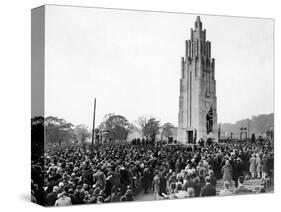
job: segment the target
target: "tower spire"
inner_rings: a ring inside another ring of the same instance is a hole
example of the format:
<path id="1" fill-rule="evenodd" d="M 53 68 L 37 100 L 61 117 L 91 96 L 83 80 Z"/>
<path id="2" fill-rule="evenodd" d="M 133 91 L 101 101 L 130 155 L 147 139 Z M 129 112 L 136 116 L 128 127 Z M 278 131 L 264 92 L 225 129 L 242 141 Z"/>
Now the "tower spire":
<path id="1" fill-rule="evenodd" d="M 196 19 L 194 26 L 195 30 L 198 29 L 202 30 L 202 23 L 200 19 L 200 16 L 197 16 Z"/>

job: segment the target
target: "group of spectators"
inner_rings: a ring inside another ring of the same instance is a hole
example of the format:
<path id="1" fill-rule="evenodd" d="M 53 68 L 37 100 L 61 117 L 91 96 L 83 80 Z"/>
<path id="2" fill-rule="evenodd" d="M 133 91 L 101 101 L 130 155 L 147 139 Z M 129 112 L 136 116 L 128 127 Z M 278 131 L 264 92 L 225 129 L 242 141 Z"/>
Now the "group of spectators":
<path id="1" fill-rule="evenodd" d="M 85 151 L 80 144 L 56 145 L 50 145 L 45 148 L 44 156 L 40 160 L 32 162 L 32 201 L 51 206 L 63 206 L 80 204 L 114 202 L 119 201 L 133 201 L 136 195 L 141 192 L 145 195 L 153 195 L 155 199 L 168 199 L 193 197 L 237 194 L 254 192 L 244 186 L 244 181 L 253 178 L 261 178 L 264 185 L 258 192 L 266 192 L 265 182 L 269 179 L 270 183 L 273 184 L 273 143 L 268 140 L 258 144 L 247 142 L 229 144 L 213 143 L 203 146 L 198 146 L 172 145 L 154 145 L 144 142 L 129 144 L 98 144 L 93 151 Z M 223 181 L 223 189 L 218 193 L 216 188 L 218 179 Z M 232 184 L 236 187 L 233 191 L 229 189 Z"/>

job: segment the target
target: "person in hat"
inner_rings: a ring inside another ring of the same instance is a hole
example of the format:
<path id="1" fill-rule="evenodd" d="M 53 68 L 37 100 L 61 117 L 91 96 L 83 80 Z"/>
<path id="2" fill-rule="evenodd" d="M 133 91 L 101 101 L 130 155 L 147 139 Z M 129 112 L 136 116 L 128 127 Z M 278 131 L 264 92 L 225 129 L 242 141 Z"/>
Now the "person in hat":
<path id="1" fill-rule="evenodd" d="M 56 201 L 57 200 L 59 187 L 58 186 L 54 186 L 53 189 L 53 191 L 47 195 L 46 200 L 46 205 L 49 206 L 54 206 L 54 205 Z"/>
<path id="2" fill-rule="evenodd" d="M 238 158 L 234 160 L 232 166 L 233 173 L 232 178 L 235 183 L 235 188 L 239 187 L 238 186 L 238 178 L 241 176 L 243 176 L 243 164 L 240 158 Z"/>
<path id="3" fill-rule="evenodd" d="M 201 185 L 199 178 L 197 176 L 194 180 L 194 185 L 195 197 L 199 197 L 201 192 L 202 187 L 202 183 Z"/>
<path id="4" fill-rule="evenodd" d="M 146 167 L 143 172 L 142 183 L 142 185 L 144 189 L 144 194 L 147 194 L 148 193 L 149 185 L 149 175 L 150 177 L 149 169 Z"/>
<path id="5" fill-rule="evenodd" d="M 256 156 L 256 170 L 258 180 L 260 177 L 261 179 L 261 174 L 262 168 L 260 154 L 257 153 Z"/>
<path id="6" fill-rule="evenodd" d="M 58 186 L 59 188 L 58 193 L 62 193 L 64 190 L 64 183 L 63 182 L 59 182 Z"/>
<path id="7" fill-rule="evenodd" d="M 266 154 L 264 154 L 262 160 L 262 170 L 261 168 L 262 172 L 262 179 L 265 180 L 267 178 L 268 174 L 268 158 Z"/>
<path id="8" fill-rule="evenodd" d="M 209 175 L 211 182 L 211 184 L 215 187 L 216 187 L 217 181 L 216 177 L 214 175 L 214 171 L 213 170 L 209 170 Z"/>
<path id="9" fill-rule="evenodd" d="M 251 174 L 251 178 L 254 179 L 256 174 L 256 158 L 255 154 L 252 154 L 252 155 L 249 161 L 250 164 L 249 171 Z"/>
<path id="10" fill-rule="evenodd" d="M 74 196 L 73 198 L 74 195 L 74 190 L 71 188 L 67 190 L 69 191 L 67 192 L 69 197 L 70 197 L 71 201 L 72 204 L 73 201 Z"/>
<path id="11" fill-rule="evenodd" d="M 58 195 L 58 200 L 56 200 L 55 205 L 56 206 L 67 206 L 72 205 L 71 200 L 71 198 L 66 195 L 66 192 L 63 192 Z"/>
<path id="12" fill-rule="evenodd" d="M 163 172 L 159 174 L 160 178 L 160 187 L 159 194 L 160 196 L 167 195 L 167 180 L 164 174 L 164 172 Z"/>
<path id="13" fill-rule="evenodd" d="M 79 204 L 83 204 L 84 202 L 84 197 L 82 189 L 82 186 L 81 185 L 77 185 L 76 189 L 75 190 L 73 195 L 72 196 L 72 204 L 74 205 Z"/>
<path id="14" fill-rule="evenodd" d="M 160 178 L 158 172 L 156 172 L 155 176 L 154 176 L 152 184 L 153 190 L 153 195 L 155 200 L 159 199 L 160 185 Z"/>
<path id="15" fill-rule="evenodd" d="M 99 167 L 98 165 L 97 170 L 93 175 L 93 179 L 96 185 L 97 186 L 98 186 L 103 189 L 106 183 L 106 177 L 103 171 L 102 172 L 100 165 Z"/>
<path id="16" fill-rule="evenodd" d="M 183 190 L 188 191 L 186 190 L 190 187 L 194 188 L 194 183 L 195 185 L 194 181 L 191 180 L 191 176 L 190 173 L 186 174 L 185 177 L 183 186 Z"/>
<path id="17" fill-rule="evenodd" d="M 204 196 L 215 196 L 216 194 L 216 188 L 211 184 L 211 180 L 209 176 L 207 176 L 206 179 L 206 184 L 201 190 L 201 194 L 202 198 Z"/>
<path id="18" fill-rule="evenodd" d="M 169 185 L 171 185 L 171 183 L 176 183 L 177 181 L 176 177 L 176 173 L 174 172 L 173 171 L 169 178 L 169 182 L 168 180 Z"/>
<path id="19" fill-rule="evenodd" d="M 223 181 L 227 181 L 230 182 L 231 185 L 232 175 L 232 167 L 229 160 L 226 160 L 225 164 L 222 168 Z"/>
<path id="20" fill-rule="evenodd" d="M 187 197 L 189 197 L 190 198 L 195 196 L 195 192 L 194 188 L 190 187 L 187 189 Z"/>

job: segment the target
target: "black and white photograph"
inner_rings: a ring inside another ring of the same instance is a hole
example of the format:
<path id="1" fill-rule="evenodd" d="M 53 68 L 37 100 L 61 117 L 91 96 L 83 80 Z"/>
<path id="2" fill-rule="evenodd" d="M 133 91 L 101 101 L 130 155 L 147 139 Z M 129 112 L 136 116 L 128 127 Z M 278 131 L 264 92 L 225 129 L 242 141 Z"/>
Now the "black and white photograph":
<path id="1" fill-rule="evenodd" d="M 144 10 L 113 9 L 92 7 L 53 5 L 49 4 L 31 9 L 31 201 L 43 206 L 61 206 L 184 199 L 188 205 L 189 198 L 220 198 L 224 200 L 225 196 L 246 195 L 256 195 L 264 193 L 274 193 L 275 182 L 274 157 L 274 18 L 242 17 L 174 12 L 164 12 Z"/>

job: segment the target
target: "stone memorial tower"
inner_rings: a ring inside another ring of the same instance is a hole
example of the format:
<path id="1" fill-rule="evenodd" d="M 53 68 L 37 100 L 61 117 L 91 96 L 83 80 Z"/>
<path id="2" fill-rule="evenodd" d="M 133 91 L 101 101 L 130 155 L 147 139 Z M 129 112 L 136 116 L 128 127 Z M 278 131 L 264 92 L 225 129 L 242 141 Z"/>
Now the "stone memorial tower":
<path id="1" fill-rule="evenodd" d="M 211 42 L 206 40 L 206 30 L 202 28 L 202 23 L 198 15 L 193 29 L 191 28 L 190 40 L 186 40 L 185 45 L 186 50 L 185 53 L 185 57 L 181 57 L 181 67 L 180 90 L 179 102 L 178 127 L 177 140 L 182 143 L 197 143 L 201 138 L 205 140 L 209 138 L 217 142 L 217 134 L 218 130 L 217 123 L 217 103 L 216 92 L 215 69 L 215 59 L 211 58 Z"/>

